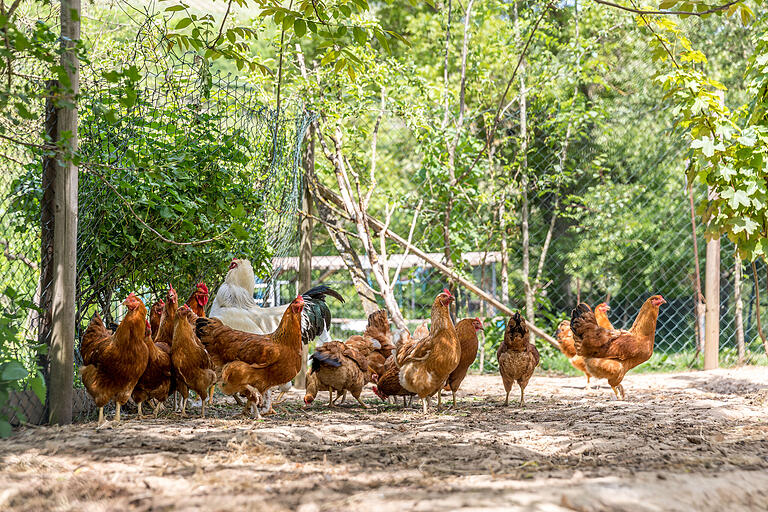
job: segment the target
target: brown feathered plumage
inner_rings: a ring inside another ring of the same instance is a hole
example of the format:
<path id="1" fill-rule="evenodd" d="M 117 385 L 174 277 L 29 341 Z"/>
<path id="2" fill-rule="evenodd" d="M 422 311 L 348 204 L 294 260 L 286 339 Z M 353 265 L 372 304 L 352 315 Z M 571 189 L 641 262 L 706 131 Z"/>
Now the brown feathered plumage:
<path id="1" fill-rule="evenodd" d="M 352 395 L 364 408 L 369 408 L 360 398 L 363 386 L 370 380 L 370 371 L 368 367 L 368 361 L 363 352 L 340 341 L 331 341 L 320 346 L 312 355 L 312 372 L 317 378 L 319 383 L 328 387 L 331 397 L 328 406 L 332 406 L 333 395 L 334 391 L 338 393 L 349 391 Z"/>
<path id="2" fill-rule="evenodd" d="M 147 326 L 144 339 L 148 352 L 148 362 L 144 372 L 134 388 L 131 397 L 137 403 L 140 417 L 142 416 L 142 403 L 150 398 L 157 400 L 159 404 L 155 409 L 155 415 L 157 415 L 160 403 L 165 401 L 169 395 L 172 383 L 172 371 L 170 353 L 170 348 L 163 344 L 157 344 L 152 341 L 152 333 L 151 328 Z"/>
<path id="3" fill-rule="evenodd" d="M 261 395 L 270 388 L 289 382 L 296 376 L 301 368 L 301 313 L 304 306 L 304 299 L 299 295 L 286 310 L 277 329 L 273 333 L 265 335 L 254 334 L 236 330 L 225 326 L 218 318 L 198 318 L 196 324 L 196 331 L 201 341 L 208 351 L 215 366 L 222 369 L 222 389 L 228 394 L 244 392 L 250 387 L 254 389 Z M 252 400 L 259 402 L 262 397 L 254 395 Z M 227 370 L 226 365 L 238 362 Z"/>
<path id="4" fill-rule="evenodd" d="M 396 361 L 400 369 L 399 376 L 401 385 L 406 389 L 418 395 L 422 399 L 424 413 L 427 413 L 427 397 L 438 392 L 438 409 L 440 402 L 439 391 L 443 388 L 450 374 L 455 370 L 459 363 L 461 353 L 456 331 L 449 313 L 449 307 L 454 298 L 446 288 L 442 293 L 437 296 L 432 307 L 430 332 L 425 338 L 417 340 L 415 344 L 405 347 L 399 347 L 396 356 Z"/>
<path id="5" fill-rule="evenodd" d="M 569 360 L 573 367 L 585 373 L 587 380 L 587 387 L 590 386 L 591 375 L 586 366 L 584 358 L 580 355 L 576 353 L 575 343 L 569 320 L 563 320 L 559 325 L 556 334 L 556 338 L 560 345 L 560 350 Z M 606 303 L 602 303 L 595 307 L 595 315 L 598 325 L 607 329 L 614 329 L 606 314 L 610 309 Z"/>
<path id="6" fill-rule="evenodd" d="M 461 354 L 458 366 L 449 376 L 447 387 L 452 393 L 453 402 L 453 406 L 456 407 L 456 394 L 467 373 L 469 368 L 475 360 L 478 350 L 478 339 L 477 332 L 483 329 L 483 325 L 479 318 L 469 318 L 459 321 L 456 325 L 457 336 L 461 350 Z"/>
<path id="7" fill-rule="evenodd" d="M 413 396 L 414 394 L 401 386 L 399 376 L 399 368 L 396 363 L 394 354 L 386 360 L 383 371 L 378 377 L 376 385 L 373 388 L 374 393 L 385 402 L 391 396 Z"/>
<path id="8" fill-rule="evenodd" d="M 103 422 L 103 408 L 111 399 L 116 402 L 115 422 L 120 420 L 120 406 L 127 402 L 136 384 L 146 368 L 148 359 L 147 347 L 145 343 L 146 321 L 146 307 L 140 299 L 131 293 L 123 303 L 129 310 L 125 318 L 121 321 L 114 334 L 110 334 L 99 315 L 95 314 L 84 333 L 80 350 L 84 365 L 81 369 L 81 375 L 85 387 L 99 408 L 99 423 Z"/>
<path id="9" fill-rule="evenodd" d="M 518 311 L 508 320 L 503 341 L 497 350 L 497 358 L 500 372 L 506 392 L 505 406 L 509 404 L 509 395 L 513 384 L 517 382 L 521 391 L 520 406 L 524 406 L 524 391 L 540 359 L 539 353 L 535 346 L 529 342 L 530 334 L 525 320 Z"/>
<path id="10" fill-rule="evenodd" d="M 645 301 L 630 330 L 607 329 L 599 325 L 595 314 L 587 304 L 581 303 L 572 311 L 571 328 L 573 332 L 576 352 L 583 357 L 588 371 L 596 378 L 606 378 L 611 386 L 617 398 L 624 398 L 625 394 L 621 382 L 628 371 L 651 358 L 653 352 L 657 319 L 660 305 L 667 302 L 659 295 L 654 295 Z"/>
<path id="11" fill-rule="evenodd" d="M 177 310 L 171 349 L 171 358 L 177 381 L 177 387 L 182 396 L 182 414 L 185 414 L 186 405 L 189 389 L 195 391 L 200 397 L 202 402 L 201 411 L 201 417 L 205 417 L 205 401 L 208 395 L 208 391 L 215 382 L 216 378 L 211 359 L 200 341 L 195 334 L 193 327 L 195 315 L 186 305 Z"/>
<path id="12" fill-rule="evenodd" d="M 162 317 L 163 312 L 165 308 L 165 302 L 161 299 L 152 305 L 150 309 L 149 318 L 151 333 L 153 340 L 156 338 L 159 331 L 159 328 Z"/>

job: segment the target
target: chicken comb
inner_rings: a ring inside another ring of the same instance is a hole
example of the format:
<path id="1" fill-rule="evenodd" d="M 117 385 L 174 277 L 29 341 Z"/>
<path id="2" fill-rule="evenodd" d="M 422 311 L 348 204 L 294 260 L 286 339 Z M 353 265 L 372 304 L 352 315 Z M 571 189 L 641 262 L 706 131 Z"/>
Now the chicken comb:
<path id="1" fill-rule="evenodd" d="M 196 286 L 197 288 L 201 288 L 205 293 L 209 293 L 209 290 L 207 286 L 204 282 L 200 281 Z"/>
<path id="2" fill-rule="evenodd" d="M 443 291 L 443 293 L 445 293 L 450 296 L 452 296 L 451 292 L 446 288 L 444 288 Z"/>

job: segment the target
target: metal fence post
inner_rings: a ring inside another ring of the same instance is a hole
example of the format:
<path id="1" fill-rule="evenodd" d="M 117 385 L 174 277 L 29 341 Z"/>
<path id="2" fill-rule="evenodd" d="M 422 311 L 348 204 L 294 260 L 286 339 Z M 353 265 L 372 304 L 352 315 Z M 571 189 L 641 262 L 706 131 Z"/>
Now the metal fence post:
<path id="1" fill-rule="evenodd" d="M 58 136 L 59 151 L 58 166 L 54 183 L 54 268 L 51 319 L 52 329 L 50 355 L 49 422 L 57 424 L 69 424 L 72 420 L 73 376 L 74 362 L 76 262 L 78 169 L 70 157 L 77 149 L 78 114 L 76 104 L 79 87 L 79 60 L 75 46 L 80 37 L 80 0 L 61 0 L 61 33 L 63 49 L 61 63 L 69 83 L 61 83 L 62 93 L 59 97 Z"/>

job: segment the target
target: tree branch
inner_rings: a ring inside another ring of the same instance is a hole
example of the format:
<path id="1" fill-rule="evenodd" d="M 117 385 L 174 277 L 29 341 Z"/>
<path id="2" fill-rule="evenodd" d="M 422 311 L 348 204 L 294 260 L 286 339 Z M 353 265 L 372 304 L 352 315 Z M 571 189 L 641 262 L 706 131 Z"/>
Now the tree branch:
<path id="1" fill-rule="evenodd" d="M 39 269 L 38 264 L 26 256 L 20 253 L 14 253 L 10 252 L 10 242 L 4 239 L 0 239 L 0 246 L 4 246 L 4 256 L 10 261 L 20 261 L 33 270 L 37 271 Z"/>
<path id="2" fill-rule="evenodd" d="M 642 15 L 684 15 L 699 16 L 699 17 L 725 10 L 736 4 L 742 3 L 743 0 L 735 0 L 723 5 L 699 12 L 687 11 L 673 11 L 651 10 L 645 10 L 629 7 L 603 0 L 592 0 L 596 3 L 620 9 L 629 12 Z"/>
<path id="3" fill-rule="evenodd" d="M 467 170 L 466 169 L 456 181 L 459 181 L 473 170 L 477 163 L 488 148 L 490 140 L 494 138 L 500 119 L 501 111 L 505 103 L 507 95 L 516 77 L 523 60 L 537 30 L 546 13 L 553 8 L 555 2 L 550 2 L 542 11 L 535 23 L 531 32 L 518 59 L 512 74 L 500 99 L 497 107 L 491 131 L 491 136 L 486 138 L 486 142 L 481 150 L 477 155 Z"/>

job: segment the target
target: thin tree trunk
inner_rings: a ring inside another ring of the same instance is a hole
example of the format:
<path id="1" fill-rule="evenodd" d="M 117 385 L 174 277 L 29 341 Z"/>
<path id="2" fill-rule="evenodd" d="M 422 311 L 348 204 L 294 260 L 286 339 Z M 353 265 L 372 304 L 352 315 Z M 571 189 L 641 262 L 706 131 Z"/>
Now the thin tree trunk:
<path id="1" fill-rule="evenodd" d="M 741 294 L 742 278 L 742 262 L 737 252 L 736 255 L 734 269 L 734 291 L 735 313 L 735 321 L 736 335 L 738 354 L 738 364 L 742 366 L 745 362 L 745 345 L 743 321 L 743 306 Z"/>
<path id="2" fill-rule="evenodd" d="M 444 129 L 448 126 L 450 110 L 449 87 L 449 73 L 448 69 L 449 63 L 450 35 L 452 7 L 452 0 L 448 0 L 447 9 L 448 7 L 446 26 L 444 58 L 444 68 L 443 72 L 444 90 L 444 114 L 442 124 L 442 129 Z"/>
<path id="3" fill-rule="evenodd" d="M 457 183 L 455 161 L 456 152 L 460 139 L 463 126 L 466 107 L 465 101 L 466 93 L 466 65 L 470 35 L 470 28 L 471 12 L 474 0 L 469 0 L 465 14 L 463 41 L 462 49 L 460 75 L 459 114 L 456 125 L 456 132 L 452 144 L 448 146 L 448 168 L 451 187 L 455 187 Z M 450 228 L 452 212 L 454 204 L 454 197 L 451 193 L 446 202 L 445 211 L 443 217 L 443 232 L 444 256 L 446 265 L 452 266 L 452 253 L 450 237 Z"/>
<path id="4" fill-rule="evenodd" d="M 696 219 L 693 196 L 692 185 L 689 185 L 689 201 L 691 220 L 695 270 L 695 290 L 696 298 L 694 307 L 695 311 L 698 336 L 696 342 L 697 346 L 696 353 L 696 358 L 703 349 L 705 332 L 704 326 L 705 306 L 705 299 L 701 290 L 701 277 L 696 225 Z"/>
<path id="5" fill-rule="evenodd" d="M 527 113 L 526 66 L 524 59 L 519 67 L 520 75 L 519 115 L 520 131 L 520 164 L 521 186 L 521 211 L 522 275 L 525 298 L 526 319 L 532 324 L 534 323 L 534 293 L 530 278 L 530 244 L 529 221 L 528 178 L 528 171 L 527 152 L 528 148 Z M 518 2 L 515 2 L 514 11 L 517 39 L 520 39 L 521 30 L 518 9 Z"/>
<path id="6" fill-rule="evenodd" d="M 508 237 L 508 229 L 506 221 L 506 212 L 505 197 L 502 197 L 499 207 L 499 220 L 501 240 L 500 239 L 501 249 L 501 274 L 500 278 L 501 284 L 501 300 L 506 303 L 510 302 L 509 291 L 509 260 Z"/>

